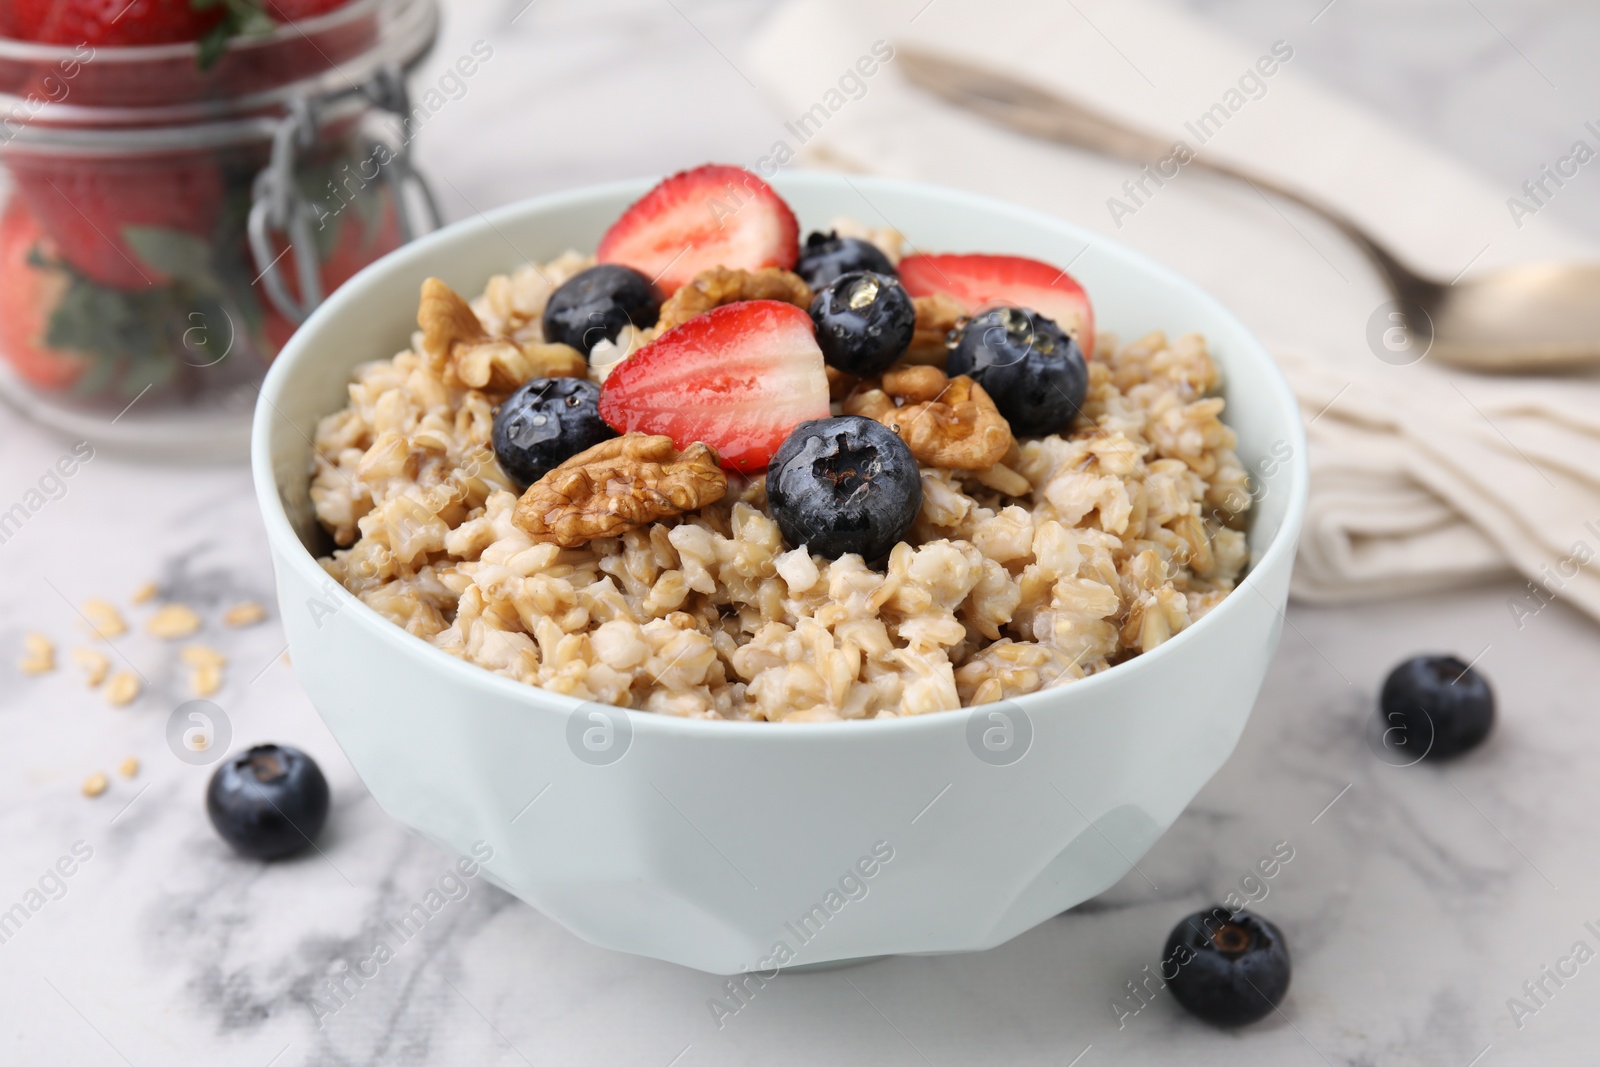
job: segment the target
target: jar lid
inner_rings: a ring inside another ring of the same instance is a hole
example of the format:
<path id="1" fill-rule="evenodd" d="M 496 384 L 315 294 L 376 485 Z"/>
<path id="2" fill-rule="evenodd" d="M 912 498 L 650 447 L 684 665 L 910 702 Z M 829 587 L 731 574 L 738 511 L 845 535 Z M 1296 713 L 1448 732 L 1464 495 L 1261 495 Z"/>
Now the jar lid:
<path id="1" fill-rule="evenodd" d="M 37 148 L 74 151 L 160 151 L 255 139 L 271 129 L 295 99 L 357 96 L 383 66 L 410 67 L 428 53 L 438 34 L 437 0 L 353 0 L 334 11 L 278 28 L 269 34 L 236 38 L 209 70 L 200 70 L 197 43 L 126 47 L 61 46 L 0 39 L 0 153 Z"/>

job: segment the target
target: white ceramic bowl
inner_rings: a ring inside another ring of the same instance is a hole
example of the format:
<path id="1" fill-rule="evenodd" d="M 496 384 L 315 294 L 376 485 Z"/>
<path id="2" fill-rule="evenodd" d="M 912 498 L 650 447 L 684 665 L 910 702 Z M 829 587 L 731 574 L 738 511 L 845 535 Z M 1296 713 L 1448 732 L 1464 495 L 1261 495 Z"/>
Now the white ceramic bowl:
<path id="1" fill-rule="evenodd" d="M 799 173 L 774 182 L 808 229 L 841 215 L 897 226 L 921 250 L 1010 252 L 1068 264 L 1090 294 L 1100 326 L 1128 340 L 1152 329 L 1204 333 L 1226 377 L 1227 420 L 1239 433 L 1241 458 L 1259 482 L 1250 539 L 1253 565 L 1238 589 L 1206 617 L 1156 650 L 1072 685 L 994 705 L 900 720 L 794 725 L 692 721 L 601 707 L 516 683 L 443 653 L 378 616 L 325 576 L 315 558 L 329 547 L 308 505 L 308 456 L 316 419 L 343 406 L 351 368 L 408 346 L 420 282 L 435 274 L 463 293 L 478 293 L 492 274 L 594 245 L 609 223 L 652 183 L 637 181 L 538 198 L 447 228 L 385 258 L 342 287 L 296 335 L 268 374 L 254 420 L 253 463 L 295 672 L 374 797 L 394 817 L 463 854 L 480 840 L 494 849 L 492 879 L 591 943 L 722 974 L 889 954 L 979 950 L 996 945 L 1111 886 L 1128 872 L 1230 754 L 1244 726 L 1278 639 L 1306 490 L 1305 442 L 1294 399 L 1268 355 L 1237 319 L 1195 285 L 1103 237 L 1038 214 L 965 193 L 893 181 Z"/>

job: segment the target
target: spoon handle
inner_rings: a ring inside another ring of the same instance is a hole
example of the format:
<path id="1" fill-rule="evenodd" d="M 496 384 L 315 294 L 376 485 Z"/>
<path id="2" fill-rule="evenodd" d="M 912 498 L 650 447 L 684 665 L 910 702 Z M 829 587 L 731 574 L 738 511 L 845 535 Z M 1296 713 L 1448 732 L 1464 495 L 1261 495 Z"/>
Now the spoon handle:
<path id="1" fill-rule="evenodd" d="M 1019 132 L 1110 156 L 1138 165 L 1153 165 L 1172 156 L 1177 147 L 1092 109 L 1005 76 L 906 46 L 897 53 L 911 81 L 952 103 Z M 1262 174 L 1189 150 L 1190 158 L 1184 165 L 1247 183 L 1265 198 L 1268 193 L 1287 200 L 1325 219 L 1364 252 L 1398 301 L 1427 305 L 1443 287 L 1418 275 L 1398 259 L 1388 248 L 1341 211 Z"/>

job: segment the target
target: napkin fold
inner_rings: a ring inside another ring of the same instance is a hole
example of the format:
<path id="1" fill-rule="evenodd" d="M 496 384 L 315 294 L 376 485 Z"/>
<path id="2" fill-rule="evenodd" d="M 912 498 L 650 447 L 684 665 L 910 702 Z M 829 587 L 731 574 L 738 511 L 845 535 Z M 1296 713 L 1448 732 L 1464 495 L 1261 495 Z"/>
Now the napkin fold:
<path id="1" fill-rule="evenodd" d="M 785 112 L 812 120 L 783 127 L 782 145 L 807 162 L 966 187 L 1047 211 L 1109 234 L 1187 273 L 1230 305 L 1272 349 L 1302 404 L 1311 448 L 1311 495 L 1292 592 L 1304 601 L 1339 602 L 1418 593 L 1522 573 L 1531 587 L 1507 605 L 1519 625 L 1555 596 L 1600 619 L 1600 579 L 1583 566 L 1600 552 L 1600 383 L 1592 379 L 1486 378 L 1431 362 L 1394 365 L 1367 340 L 1389 297 L 1359 253 L 1318 220 L 1244 186 L 1185 172 L 1159 186 L 1139 182 L 1138 168 L 999 129 L 914 87 L 887 61 L 858 66 L 860 58 L 907 45 L 1020 77 L 1198 151 L 1255 168 L 1333 203 L 1387 241 L 1419 268 L 1447 278 L 1516 261 L 1600 258 L 1600 249 L 1540 218 L 1510 213 L 1505 191 L 1316 82 L 1296 59 L 1317 31 L 1312 23 L 1272 40 L 1238 41 L 1157 0 L 988 0 L 982 5 L 941 0 L 790 0 L 767 23 L 742 67 L 772 92 Z"/>
<path id="2" fill-rule="evenodd" d="M 1295 574 L 1295 589 L 1306 599 L 1334 602 L 1403 595 L 1499 577 L 1514 568 L 1539 586 L 1507 603 L 1519 626 L 1553 594 L 1600 618 L 1600 578 L 1582 566 L 1600 553 L 1600 387 L 1591 382 L 1485 378 L 1418 367 L 1403 392 L 1300 353 L 1280 350 L 1275 353 L 1308 413 L 1312 494 Z"/>

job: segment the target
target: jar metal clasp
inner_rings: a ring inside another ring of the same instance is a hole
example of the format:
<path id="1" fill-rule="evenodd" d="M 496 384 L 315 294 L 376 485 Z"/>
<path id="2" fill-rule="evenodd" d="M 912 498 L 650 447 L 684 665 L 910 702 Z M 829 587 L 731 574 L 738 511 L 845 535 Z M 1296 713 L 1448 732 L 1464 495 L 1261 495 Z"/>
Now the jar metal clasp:
<path id="1" fill-rule="evenodd" d="M 317 97 L 294 99 L 275 132 L 269 165 L 255 177 L 247 229 L 250 248 L 266 296 L 279 313 L 296 325 L 303 323 L 324 298 L 315 231 L 319 221 L 318 207 L 302 190 L 296 180 L 297 156 L 315 143 L 319 114 L 326 106 L 359 93 L 377 107 L 404 119 L 411 111 L 402 69 L 387 63 L 363 86 Z M 403 139 L 397 145 L 373 141 L 373 155 L 381 149 L 384 162 L 378 171 L 390 188 L 403 242 L 438 228 L 441 222 L 436 200 L 425 178 L 411 164 L 408 144 Z M 298 297 L 289 289 L 286 272 L 292 270 L 297 283 Z M 285 241 L 279 251 L 278 237 Z"/>

